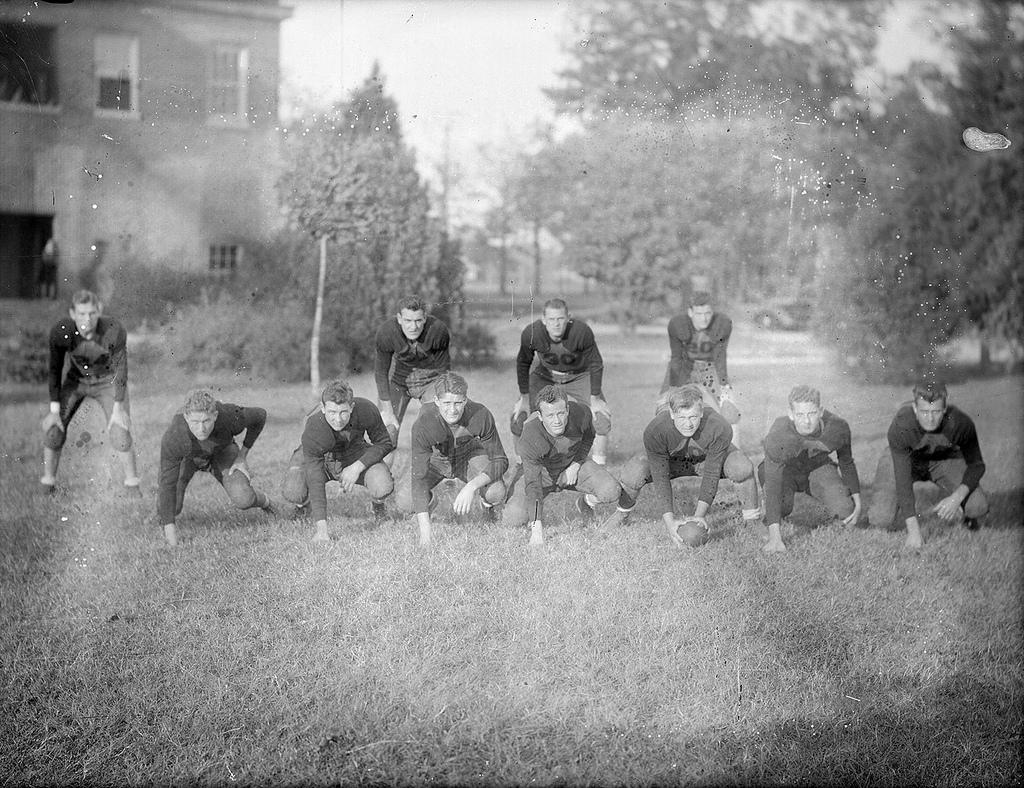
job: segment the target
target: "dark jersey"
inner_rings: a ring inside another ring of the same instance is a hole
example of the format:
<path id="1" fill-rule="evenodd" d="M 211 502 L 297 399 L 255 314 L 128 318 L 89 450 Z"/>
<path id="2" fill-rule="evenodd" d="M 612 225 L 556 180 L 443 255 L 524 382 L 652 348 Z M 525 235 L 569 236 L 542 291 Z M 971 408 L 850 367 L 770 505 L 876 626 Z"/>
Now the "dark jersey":
<path id="1" fill-rule="evenodd" d="M 455 464 L 470 453 L 482 450 L 486 452 L 489 462 L 485 472 L 492 482 L 501 479 L 508 468 L 509 462 L 500 440 L 492 414 L 483 404 L 468 400 L 460 421 L 453 425 L 448 424 L 441 415 L 436 404 L 432 402 L 424 405 L 412 429 L 411 471 L 412 500 L 416 513 L 428 511 L 429 493 L 427 481 L 431 457 L 438 457 Z"/>
<path id="2" fill-rule="evenodd" d="M 710 505 L 716 496 L 725 460 L 732 443 L 733 432 L 731 426 L 721 415 L 710 408 L 704 408 L 701 422 L 693 436 L 685 437 L 676 428 L 669 411 L 664 411 L 655 416 L 644 431 L 643 439 L 658 507 L 663 514 L 674 512 L 670 470 L 670 461 L 688 460 L 694 463 L 704 461 L 702 480 L 698 499 Z"/>
<path id="3" fill-rule="evenodd" d="M 314 521 L 326 520 L 326 485 L 328 478 L 325 460 L 329 458 L 345 467 L 360 460 L 367 468 L 383 460 L 385 456 L 395 449 L 377 406 L 367 399 L 356 397 L 353 401 L 353 409 L 348 423 L 341 431 L 335 431 L 327 422 L 322 410 L 318 407 L 306 419 L 301 440 L 304 473 Z"/>
<path id="4" fill-rule="evenodd" d="M 582 321 L 570 320 L 560 341 L 552 342 L 541 320 L 536 320 L 523 330 L 516 364 L 518 388 L 521 394 L 529 393 L 529 376 L 535 354 L 538 359 L 538 365 L 548 372 L 555 382 L 565 382 L 586 373 L 590 375 L 591 396 L 602 397 L 603 361 L 592 330 Z"/>
<path id="5" fill-rule="evenodd" d="M 65 357 L 69 358 L 70 362 L 66 378 L 67 383 L 82 381 L 93 383 L 113 382 L 115 402 L 122 402 L 125 397 L 128 375 L 126 340 L 126 331 L 117 320 L 100 316 L 92 339 L 83 339 L 71 317 L 62 321 L 52 328 L 49 335 L 49 394 L 51 402 L 59 401 Z"/>
<path id="6" fill-rule="evenodd" d="M 727 368 L 727 350 L 732 328 L 731 320 L 723 314 L 714 313 L 707 329 L 700 331 L 696 330 L 689 316 L 685 314 L 673 317 L 668 324 L 668 332 L 671 354 L 669 369 L 669 385 L 674 387 L 689 384 L 695 361 L 712 362 L 723 385 L 728 383 Z"/>
<path id="7" fill-rule="evenodd" d="M 841 478 L 851 494 L 860 492 L 859 478 L 852 454 L 852 439 L 849 422 L 823 409 L 819 429 L 814 435 L 804 436 L 799 434 L 790 418 L 785 416 L 777 418 L 765 439 L 764 448 L 766 519 L 769 524 L 781 522 L 783 471 L 787 470 L 798 477 L 805 477 L 818 468 L 833 462 L 830 454 L 835 453 Z"/>
<path id="8" fill-rule="evenodd" d="M 407 388 L 416 386 L 418 377 L 428 378 L 438 371 L 449 371 L 451 364 L 449 351 L 450 335 L 447 325 L 434 317 L 427 314 L 422 332 L 417 340 L 409 340 L 404 334 L 397 318 L 392 318 L 379 325 L 376 334 L 375 379 L 379 400 L 391 401 L 389 378 L 398 385 Z"/>
<path id="9" fill-rule="evenodd" d="M 218 415 L 213 430 L 207 439 L 199 440 L 190 430 L 182 412 L 176 413 L 161 440 L 158 503 L 158 514 L 162 524 L 173 523 L 176 504 L 176 490 L 182 461 L 191 460 L 199 468 L 206 469 L 215 453 L 234 442 L 235 437 L 245 431 L 243 446 L 251 448 L 264 428 L 267 414 L 263 408 L 244 407 L 229 403 L 216 402 L 215 406 Z"/>
<path id="10" fill-rule="evenodd" d="M 542 519 L 543 482 L 541 470 L 547 470 L 552 480 L 556 480 L 572 462 L 585 463 L 595 439 L 592 414 L 588 407 L 570 400 L 568 404 L 569 412 L 565 430 L 561 436 L 552 436 L 545 428 L 539 416 L 533 416 L 525 423 L 519 445 L 519 452 L 522 460 L 527 513 L 529 520 Z"/>
<path id="11" fill-rule="evenodd" d="M 916 514 L 913 487 L 912 466 L 945 459 L 963 458 L 967 465 L 962 481 L 970 493 L 976 489 L 986 469 L 982 456 L 974 422 L 968 415 L 954 406 L 949 405 L 937 430 L 927 433 L 919 424 L 913 410 L 913 403 L 905 403 L 898 411 L 891 424 L 887 434 L 888 442 L 893 460 L 898 506 L 898 518 L 906 519 Z"/>

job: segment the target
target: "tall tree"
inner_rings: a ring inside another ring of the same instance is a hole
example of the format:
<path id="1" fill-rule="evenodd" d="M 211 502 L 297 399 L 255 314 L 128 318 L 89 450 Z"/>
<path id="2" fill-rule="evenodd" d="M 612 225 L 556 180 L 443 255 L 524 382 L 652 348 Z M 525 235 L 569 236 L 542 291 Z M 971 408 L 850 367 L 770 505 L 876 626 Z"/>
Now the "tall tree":
<path id="1" fill-rule="evenodd" d="M 333 372 L 361 370 L 373 361 L 372 338 L 376 324 L 393 311 L 396 298 L 409 291 L 431 298 L 436 294 L 436 273 L 440 244 L 439 228 L 431 217 L 427 187 L 418 176 L 414 155 L 402 140 L 396 103 L 386 92 L 383 78 L 376 64 L 371 75 L 351 97 L 328 114 L 302 122 L 290 131 L 283 176 L 279 184 L 285 204 L 295 222 L 314 237 L 328 239 L 324 306 L 325 339 L 334 354 Z"/>

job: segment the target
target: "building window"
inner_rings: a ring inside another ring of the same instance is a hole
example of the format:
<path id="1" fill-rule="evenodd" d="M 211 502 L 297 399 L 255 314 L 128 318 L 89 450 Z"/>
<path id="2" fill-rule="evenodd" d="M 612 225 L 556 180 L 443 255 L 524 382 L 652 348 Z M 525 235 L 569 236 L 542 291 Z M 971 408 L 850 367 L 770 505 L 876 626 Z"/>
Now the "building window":
<path id="1" fill-rule="evenodd" d="M 45 106 L 56 106 L 58 102 L 56 67 L 54 52 L 54 28 L 16 23 L 0 23 L 0 102 Z"/>
<path id="2" fill-rule="evenodd" d="M 247 49 L 229 45 L 215 45 L 210 57 L 207 91 L 209 110 L 211 120 L 232 121 L 243 124 L 248 114 L 248 87 L 249 55 Z"/>
<path id="3" fill-rule="evenodd" d="M 130 37 L 111 35 L 100 35 L 94 41 L 94 52 L 95 76 L 97 87 L 97 111 L 101 113 L 133 113 L 138 111 L 138 40 Z"/>
<path id="4" fill-rule="evenodd" d="M 215 244 L 209 246 L 209 268 L 211 272 L 230 275 L 236 271 L 241 262 L 243 250 L 240 245 L 219 245 Z"/>

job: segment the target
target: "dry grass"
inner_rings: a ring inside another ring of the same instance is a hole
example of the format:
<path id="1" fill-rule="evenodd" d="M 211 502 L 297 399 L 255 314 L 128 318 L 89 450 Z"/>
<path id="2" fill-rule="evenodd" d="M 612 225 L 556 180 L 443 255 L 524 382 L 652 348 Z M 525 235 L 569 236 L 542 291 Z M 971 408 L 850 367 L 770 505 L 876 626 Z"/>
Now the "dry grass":
<path id="1" fill-rule="evenodd" d="M 155 507 L 154 475 L 160 431 L 185 389 L 159 390 L 142 375 L 133 395 L 146 499 L 139 509 L 108 490 L 95 412 L 75 429 L 92 431 L 96 439 L 67 451 L 66 494 L 51 502 L 35 498 L 38 405 L 4 406 L 0 543 L 0 783 L 57 783 L 622 785 L 737 784 L 989 785 L 1014 783 L 1021 777 L 1022 629 L 1020 378 L 995 379 L 955 388 L 956 401 L 978 417 L 996 509 L 981 532 L 934 528 L 921 555 L 902 550 L 904 535 L 825 524 L 815 506 L 799 506 L 784 557 L 761 554 L 761 530 L 742 526 L 731 486 L 723 482 L 718 538 L 697 551 L 670 549 L 643 496 L 638 521 L 604 537 L 568 518 L 568 500 L 555 503 L 546 546 L 530 550 L 526 532 L 441 519 L 432 549 L 420 550 L 409 518 L 367 530 L 365 498 L 329 500 L 334 541 L 324 547 L 310 544 L 311 526 L 234 511 L 211 479 L 195 480 L 181 522 L 182 547 L 171 552 L 145 520 Z M 272 419 L 252 454 L 251 465 L 273 496 L 310 398 L 302 388 L 251 389 L 248 384 L 225 387 L 224 398 L 267 406 Z M 862 477 L 870 482 L 877 448 L 901 392 L 855 386 L 824 366 L 810 367 L 835 408 L 853 423 Z M 608 392 L 617 415 L 613 464 L 636 450 L 661 363 L 609 361 Z M 738 365 L 733 373 L 751 426 L 781 412 L 788 387 L 810 364 Z M 471 392 L 504 414 L 511 371 L 471 374 Z M 756 455 L 760 429 L 749 426 L 743 442 Z M 357 393 L 372 393 L 370 378 L 360 377 Z M 608 337 L 608 357 L 627 341 Z"/>

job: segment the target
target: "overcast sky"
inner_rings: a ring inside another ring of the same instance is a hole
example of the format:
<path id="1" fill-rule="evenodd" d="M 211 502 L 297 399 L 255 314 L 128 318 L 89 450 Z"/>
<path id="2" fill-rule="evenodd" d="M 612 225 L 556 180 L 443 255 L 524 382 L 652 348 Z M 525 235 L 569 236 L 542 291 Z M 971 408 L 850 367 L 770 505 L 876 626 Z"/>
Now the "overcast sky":
<path id="1" fill-rule="evenodd" d="M 572 33 L 571 18 L 580 0 L 285 0 L 293 9 L 293 16 L 282 24 L 281 51 L 285 99 L 298 94 L 317 104 L 330 104 L 360 84 L 370 73 L 374 60 L 380 61 L 389 91 L 398 101 L 405 137 L 416 149 L 423 165 L 440 163 L 447 129 L 452 153 L 466 169 L 473 170 L 476 147 L 485 142 L 498 143 L 530 128 L 536 118 L 551 118 L 552 111 L 540 88 L 552 85 L 565 57 L 563 48 Z M 891 70 L 904 69 L 911 58 L 930 60 L 940 57 L 943 49 L 927 39 L 932 25 L 921 13 L 923 5 L 915 0 L 898 0 L 882 36 L 878 58 Z"/>

